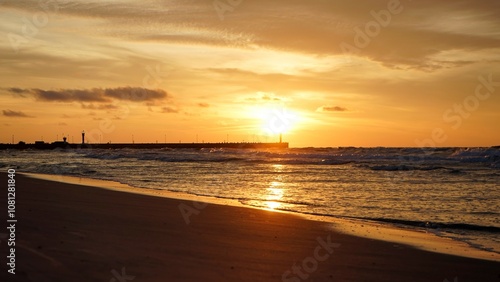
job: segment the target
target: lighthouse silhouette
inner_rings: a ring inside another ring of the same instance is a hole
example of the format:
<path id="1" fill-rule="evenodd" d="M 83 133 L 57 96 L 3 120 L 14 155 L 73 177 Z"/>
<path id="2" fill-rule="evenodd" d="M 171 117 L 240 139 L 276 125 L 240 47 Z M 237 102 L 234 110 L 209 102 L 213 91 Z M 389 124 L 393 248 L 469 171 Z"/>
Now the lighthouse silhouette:
<path id="1" fill-rule="evenodd" d="M 82 145 L 85 144 L 85 133 L 86 132 L 82 131 Z"/>

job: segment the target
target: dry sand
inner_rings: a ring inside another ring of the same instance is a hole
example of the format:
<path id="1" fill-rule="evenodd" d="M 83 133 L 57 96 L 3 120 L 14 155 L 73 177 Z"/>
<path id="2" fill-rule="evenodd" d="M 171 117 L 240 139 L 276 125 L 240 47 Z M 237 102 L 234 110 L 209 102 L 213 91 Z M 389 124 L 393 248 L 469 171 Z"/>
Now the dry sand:
<path id="1" fill-rule="evenodd" d="M 135 281 L 307 281 L 437 281 L 500 281 L 500 262 L 481 260 L 420 250 L 407 245 L 345 234 L 332 229 L 330 223 L 308 220 L 294 215 L 248 208 L 215 204 L 196 204 L 192 201 L 138 194 L 95 187 L 56 182 L 16 175 L 16 275 L 7 274 L 6 258 L 9 250 L 4 238 L 0 238 L 0 253 L 2 263 L 0 281 Z M 6 233 L 7 191 L 0 197 L 4 226 L 0 232 Z M 192 213 L 187 224 L 179 208 Z M 3 172 L 0 178 L 6 188 L 7 176 Z"/>

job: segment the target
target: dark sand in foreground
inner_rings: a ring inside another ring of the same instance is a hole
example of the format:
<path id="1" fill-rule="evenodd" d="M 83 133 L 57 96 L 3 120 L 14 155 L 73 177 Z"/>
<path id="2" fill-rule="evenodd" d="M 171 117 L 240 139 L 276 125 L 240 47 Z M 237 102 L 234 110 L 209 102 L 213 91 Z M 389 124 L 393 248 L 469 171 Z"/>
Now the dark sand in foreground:
<path id="1" fill-rule="evenodd" d="M 180 203 L 193 208 L 193 202 L 113 191 L 92 187 L 61 183 L 29 178 L 18 174 L 16 178 L 16 275 L 7 274 L 6 258 L 8 251 L 5 237 L 0 244 L 1 268 L 0 281 L 132 281 L 136 282 L 155 281 L 402 281 L 453 281 L 456 276 L 458 281 L 500 281 L 500 263 L 422 251 L 410 247 L 337 233 L 326 223 L 311 221 L 292 215 L 254 209 L 211 204 L 190 217 L 190 224 L 186 223 L 179 209 Z M 2 212 L 2 233 L 6 234 L 7 194 L 5 187 L 0 201 Z M 1 173 L 1 184 L 7 188 L 7 174 Z"/>

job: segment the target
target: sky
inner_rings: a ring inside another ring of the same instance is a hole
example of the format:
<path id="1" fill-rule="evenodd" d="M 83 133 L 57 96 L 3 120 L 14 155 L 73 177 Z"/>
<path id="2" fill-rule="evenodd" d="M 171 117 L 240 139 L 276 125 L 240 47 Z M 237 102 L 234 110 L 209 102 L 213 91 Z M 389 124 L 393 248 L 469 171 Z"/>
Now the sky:
<path id="1" fill-rule="evenodd" d="M 84 130 L 88 142 L 127 142 L 144 143 L 167 142 L 276 142 L 280 132 L 291 147 L 382 146 L 500 146 L 500 2 L 487 0 L 442 1 L 352 0 L 216 0 L 90 1 L 44 0 L 31 1 L 3 0 L 0 7 L 0 143 L 45 141 L 52 142 L 67 137 L 69 142 L 80 142 Z"/>

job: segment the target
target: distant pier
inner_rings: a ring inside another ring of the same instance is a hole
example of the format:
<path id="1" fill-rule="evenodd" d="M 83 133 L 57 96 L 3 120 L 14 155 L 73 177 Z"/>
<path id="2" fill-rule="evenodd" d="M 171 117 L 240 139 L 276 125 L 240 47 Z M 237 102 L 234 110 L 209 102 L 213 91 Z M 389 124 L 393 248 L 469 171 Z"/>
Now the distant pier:
<path id="1" fill-rule="evenodd" d="M 289 147 L 289 142 L 269 143 L 254 143 L 250 142 L 232 143 L 152 143 L 105 143 L 87 144 L 89 143 L 79 144 L 56 141 L 52 143 L 44 143 L 40 142 L 32 143 L 6 144 L 0 144 L 0 150 L 11 149 L 39 149 L 43 150 L 60 148 L 63 149 L 122 149 L 126 148 L 135 149 L 160 149 L 164 148 L 179 149 L 192 149 L 215 148 L 247 149 L 285 149 Z"/>

